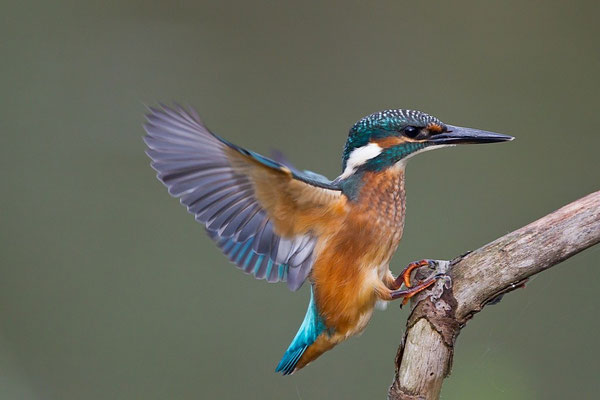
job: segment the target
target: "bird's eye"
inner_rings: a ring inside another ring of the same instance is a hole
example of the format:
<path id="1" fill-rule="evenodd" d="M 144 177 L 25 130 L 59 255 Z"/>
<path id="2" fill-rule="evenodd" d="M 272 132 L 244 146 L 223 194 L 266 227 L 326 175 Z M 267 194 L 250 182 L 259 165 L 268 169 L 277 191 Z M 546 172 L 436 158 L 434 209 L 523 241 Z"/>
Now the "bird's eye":
<path id="1" fill-rule="evenodd" d="M 404 133 L 407 137 L 412 138 L 413 138 L 417 137 L 420 132 L 420 130 L 415 127 L 411 126 L 409 126 L 404 129 Z"/>

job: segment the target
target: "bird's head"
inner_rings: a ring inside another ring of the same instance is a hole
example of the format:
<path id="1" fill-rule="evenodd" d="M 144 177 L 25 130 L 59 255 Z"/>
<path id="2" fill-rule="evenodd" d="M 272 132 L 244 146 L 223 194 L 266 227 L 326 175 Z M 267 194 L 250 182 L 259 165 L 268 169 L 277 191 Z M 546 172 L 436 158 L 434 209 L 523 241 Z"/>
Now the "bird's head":
<path id="1" fill-rule="evenodd" d="M 420 111 L 398 109 L 377 112 L 361 119 L 350 130 L 343 154 L 343 172 L 340 179 L 347 178 L 359 171 L 381 171 L 394 166 L 403 166 L 408 158 L 420 152 L 458 144 L 492 143 L 514 140 L 511 136 L 469 128 L 447 125 L 436 118 Z"/>

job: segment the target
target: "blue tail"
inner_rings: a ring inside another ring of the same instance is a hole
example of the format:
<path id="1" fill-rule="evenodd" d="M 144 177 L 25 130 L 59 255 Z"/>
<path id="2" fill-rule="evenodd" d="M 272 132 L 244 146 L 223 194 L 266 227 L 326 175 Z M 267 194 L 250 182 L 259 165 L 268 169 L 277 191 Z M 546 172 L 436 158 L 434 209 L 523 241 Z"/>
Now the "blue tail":
<path id="1" fill-rule="evenodd" d="M 314 300 L 314 296 L 312 286 L 309 304 L 305 317 L 296 335 L 276 368 L 276 372 L 281 372 L 285 375 L 291 374 L 294 370 L 298 362 L 305 351 L 317 338 L 326 328 L 322 318 L 319 314 Z"/>

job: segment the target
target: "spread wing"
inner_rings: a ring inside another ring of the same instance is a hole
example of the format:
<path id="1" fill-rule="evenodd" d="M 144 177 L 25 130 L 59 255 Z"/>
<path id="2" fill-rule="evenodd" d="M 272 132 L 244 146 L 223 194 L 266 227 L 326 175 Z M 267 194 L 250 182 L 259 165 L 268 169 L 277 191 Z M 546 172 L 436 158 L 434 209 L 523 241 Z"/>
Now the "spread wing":
<path id="1" fill-rule="evenodd" d="M 151 166 L 157 171 L 157 178 L 164 183 L 171 195 L 180 199 L 197 221 L 205 225 L 209 235 L 230 260 L 239 268 L 259 279 L 265 279 L 270 282 L 286 281 L 290 290 L 298 290 L 310 272 L 314 261 L 313 253 L 317 238 L 314 229 L 319 220 L 340 200 L 341 189 L 320 175 L 293 170 L 280 163 L 239 147 L 219 137 L 208 130 L 194 111 L 177 107 L 173 109 L 164 106 L 160 109 L 151 108 L 145 125 L 146 135 L 144 140 L 148 147 L 147 154 L 152 160 Z"/>

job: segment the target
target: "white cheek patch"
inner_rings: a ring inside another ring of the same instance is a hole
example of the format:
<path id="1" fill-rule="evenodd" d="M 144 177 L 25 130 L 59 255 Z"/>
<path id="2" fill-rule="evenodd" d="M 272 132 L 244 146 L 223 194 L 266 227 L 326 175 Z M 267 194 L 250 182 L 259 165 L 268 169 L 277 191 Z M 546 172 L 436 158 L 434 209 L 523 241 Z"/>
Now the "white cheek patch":
<path id="1" fill-rule="evenodd" d="M 370 143 L 366 145 L 355 149 L 350 153 L 346 166 L 345 170 L 339 178 L 343 179 L 348 177 L 354 173 L 357 168 L 369 160 L 376 157 L 381 153 L 383 149 L 376 143 Z"/>

